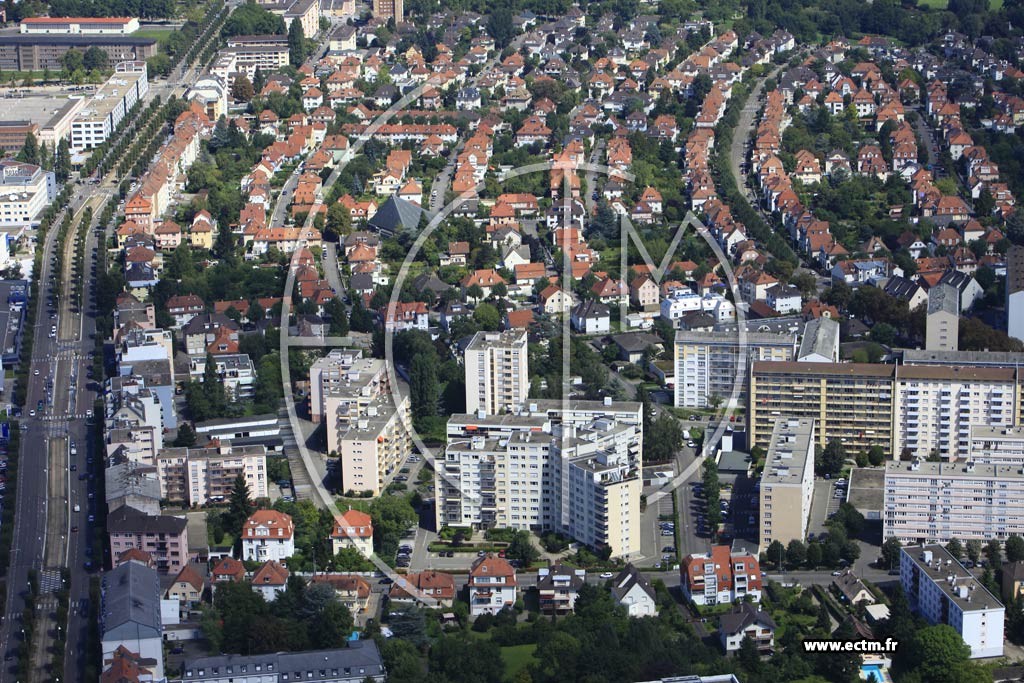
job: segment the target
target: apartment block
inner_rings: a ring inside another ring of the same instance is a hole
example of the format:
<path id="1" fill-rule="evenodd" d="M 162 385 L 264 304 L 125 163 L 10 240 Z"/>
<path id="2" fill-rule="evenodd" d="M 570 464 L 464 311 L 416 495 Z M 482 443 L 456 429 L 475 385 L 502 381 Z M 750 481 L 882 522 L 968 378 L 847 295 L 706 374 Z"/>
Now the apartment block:
<path id="1" fill-rule="evenodd" d="M 255 511 L 245 522 L 241 531 L 243 560 L 262 562 L 284 562 L 295 553 L 294 542 L 295 526 L 291 517 L 283 512 L 263 509 Z"/>
<path id="2" fill-rule="evenodd" d="M 899 457 L 908 452 L 911 456 L 928 457 L 934 455 L 947 459 L 968 458 L 971 427 L 977 425 L 1008 427 L 1018 423 L 1019 405 L 1022 388 L 1017 370 L 1013 367 L 994 367 L 901 365 L 896 367 L 893 400 L 895 435 L 893 452 Z"/>
<path id="3" fill-rule="evenodd" d="M 777 419 L 790 417 L 814 419 L 817 444 L 824 447 L 830 439 L 839 439 L 850 452 L 865 451 L 876 445 L 888 450 L 893 444 L 893 384 L 895 366 L 877 364 L 794 362 L 754 362 L 751 373 L 748 423 L 751 431 L 750 443 L 768 449 Z"/>
<path id="4" fill-rule="evenodd" d="M 947 283 L 939 283 L 929 289 L 928 294 L 926 325 L 926 349 L 952 351 L 958 351 L 960 304 L 960 291 L 954 286 Z"/>
<path id="5" fill-rule="evenodd" d="M 392 19 L 397 23 L 404 21 L 404 0 L 372 0 L 373 17 L 385 20 Z"/>
<path id="6" fill-rule="evenodd" d="M 1013 427 L 982 425 L 973 425 L 970 429 L 969 457 L 972 462 L 980 464 L 1006 465 L 1024 467 L 1024 427 Z"/>
<path id="7" fill-rule="evenodd" d="M 466 349 L 464 356 L 466 383 L 466 410 L 470 413 L 482 412 L 486 415 L 493 415 L 504 412 L 513 412 L 523 405 L 528 397 L 530 382 L 528 366 L 527 334 L 524 329 L 504 332 L 477 332 Z"/>
<path id="8" fill-rule="evenodd" d="M 919 460 L 886 463 L 883 517 L 883 534 L 885 538 L 896 536 L 905 544 L 944 543 L 954 538 L 964 541 L 971 539 L 986 541 L 993 538 L 1004 540 L 1011 534 L 1024 535 L 1024 472 L 1019 465 L 976 464 L 972 462 L 925 462 Z"/>
<path id="9" fill-rule="evenodd" d="M 115 67 L 115 72 L 104 84 L 72 120 L 70 145 L 73 152 L 81 152 L 100 145 L 109 137 L 136 103 L 143 99 L 149 88 L 148 84 L 146 62 L 122 62 Z"/>
<path id="10" fill-rule="evenodd" d="M 932 624 L 946 624 L 953 628 L 970 648 L 972 658 L 1002 657 L 1003 651 L 1005 608 L 996 596 L 992 595 L 959 561 L 950 555 L 942 545 L 930 544 L 902 548 L 900 558 L 900 582 L 912 609 Z"/>
<path id="11" fill-rule="evenodd" d="M 257 445 L 247 446 L 232 446 L 226 442 L 212 441 L 207 448 L 172 447 L 161 450 L 155 458 L 161 497 L 172 503 L 196 506 L 222 502 L 228 499 L 236 478 L 241 475 L 249 488 L 251 498 L 263 498 L 269 495 L 266 461 L 266 447 Z"/>
<path id="12" fill-rule="evenodd" d="M 312 422 L 319 423 L 326 409 L 325 403 L 327 394 L 351 386 L 353 381 L 360 384 L 363 373 L 373 377 L 368 383 L 386 381 L 386 377 L 377 379 L 378 370 L 375 364 L 367 363 L 361 364 L 354 370 L 357 361 L 362 359 L 362 351 L 358 349 L 333 349 L 325 356 L 316 360 L 310 368 L 310 410 Z M 371 386 L 369 393 L 374 393 L 375 389 Z"/>
<path id="13" fill-rule="evenodd" d="M 684 558 L 681 568 L 681 587 L 685 596 L 700 606 L 732 603 L 737 600 L 742 601 L 748 596 L 756 603 L 761 600 L 762 582 L 759 563 L 757 557 L 747 552 L 732 552 L 729 546 L 717 545 L 705 554 L 692 554 Z"/>
<path id="14" fill-rule="evenodd" d="M 467 590 L 470 607 L 470 616 L 474 617 L 484 614 L 496 614 L 506 607 L 510 607 L 515 604 L 517 593 L 516 571 L 505 559 L 489 554 L 475 560 L 470 570 L 467 585 Z"/>
<path id="15" fill-rule="evenodd" d="M 76 34 L 52 35 L 5 33 L 0 36 L 0 69 L 7 71 L 39 71 L 47 69 L 56 72 L 62 68 L 62 58 L 71 49 L 84 52 L 94 45 L 106 53 L 110 64 L 130 60 L 144 60 L 156 55 L 158 51 L 158 41 L 154 38 L 146 38 L 129 35 L 88 35 Z"/>
<path id="16" fill-rule="evenodd" d="M 184 517 L 162 516 L 152 516 L 124 505 L 107 516 L 107 528 L 112 558 L 117 558 L 124 552 L 131 549 L 142 550 L 151 556 L 158 571 L 175 575 L 188 563 L 188 543 L 187 522 Z"/>
<path id="17" fill-rule="evenodd" d="M 776 540 L 786 545 L 792 540 L 802 540 L 806 538 L 814 485 L 815 422 L 813 418 L 782 418 L 777 420 L 772 435 L 761 480 L 760 503 L 761 547 L 765 548 Z"/>
<path id="18" fill-rule="evenodd" d="M 674 344 L 675 360 L 675 407 L 703 408 L 709 405 L 713 397 L 727 404 L 736 390 L 735 406 L 746 405 L 749 365 L 756 361 L 793 361 L 797 347 L 797 334 L 789 330 L 779 333 L 761 332 L 746 332 L 745 345 L 741 346 L 738 332 L 734 328 L 726 331 L 677 331 Z M 741 352 L 746 353 L 741 366 Z"/>
<path id="19" fill-rule="evenodd" d="M 393 397 L 389 395 L 379 398 L 365 409 L 365 414 L 348 422 L 346 426 L 328 430 L 329 434 L 337 432 L 337 451 L 341 462 L 342 487 L 345 491 L 370 492 L 374 497 L 381 494 L 412 450 L 410 404 L 407 394 L 399 397 L 397 406 Z"/>
<path id="20" fill-rule="evenodd" d="M 236 36 L 228 38 L 226 47 L 219 51 L 217 61 L 231 62 L 230 72 L 243 72 L 252 80 L 257 69 L 265 73 L 273 72 L 289 63 L 289 52 L 286 36 L 256 36 Z M 212 72 L 227 79 L 229 73 L 215 70 Z"/>
<path id="21" fill-rule="evenodd" d="M 1006 256 L 1006 299 L 1005 303 L 1007 330 L 1008 335 L 1024 342 L 1024 246 L 1014 245 L 1008 249 Z"/>
<path id="22" fill-rule="evenodd" d="M 481 417 L 472 414 L 452 416 L 448 424 L 448 442 L 444 459 L 436 468 L 437 499 L 436 510 L 438 527 L 449 525 L 562 531 L 589 545 L 610 547 L 614 556 L 624 556 L 639 551 L 640 477 L 642 442 L 642 414 L 638 403 L 574 401 L 564 408 L 560 401 L 539 401 L 528 405 L 529 412 Z"/>
<path id="23" fill-rule="evenodd" d="M 32 226 L 38 223 L 40 215 L 56 196 L 57 192 L 56 182 L 54 174 L 34 165 L 10 160 L 0 161 L 0 226 Z"/>

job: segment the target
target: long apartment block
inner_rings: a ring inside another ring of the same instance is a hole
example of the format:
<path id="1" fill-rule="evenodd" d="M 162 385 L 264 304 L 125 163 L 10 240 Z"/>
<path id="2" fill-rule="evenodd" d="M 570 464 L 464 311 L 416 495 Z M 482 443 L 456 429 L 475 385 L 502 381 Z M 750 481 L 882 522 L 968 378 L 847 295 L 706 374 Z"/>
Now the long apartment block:
<path id="1" fill-rule="evenodd" d="M 761 547 L 765 548 L 776 540 L 786 544 L 795 539 L 800 540 L 806 538 L 814 485 L 815 420 L 810 418 L 778 420 L 774 427 L 761 480 L 760 501 Z"/>

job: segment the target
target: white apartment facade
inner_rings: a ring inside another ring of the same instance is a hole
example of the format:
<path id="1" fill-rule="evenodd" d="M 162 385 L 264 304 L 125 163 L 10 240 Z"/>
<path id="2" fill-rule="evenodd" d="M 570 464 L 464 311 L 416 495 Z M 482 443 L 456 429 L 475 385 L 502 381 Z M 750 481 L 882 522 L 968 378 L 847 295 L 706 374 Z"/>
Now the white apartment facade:
<path id="1" fill-rule="evenodd" d="M 381 495 L 412 450 L 410 405 L 408 394 L 396 399 L 389 395 L 379 399 L 372 405 L 366 407 L 366 415 L 353 419 L 343 428 L 338 428 L 337 452 L 341 462 L 342 485 L 345 492 L 368 493 L 373 496 Z"/>
<path id="2" fill-rule="evenodd" d="M 970 460 L 977 464 L 990 464 L 1007 465 L 1024 467 L 1024 427 L 1014 427 L 983 425 L 973 425 L 970 430 Z"/>
<path id="3" fill-rule="evenodd" d="M 945 463 L 914 461 L 908 462 L 890 462 L 886 464 L 883 516 L 883 538 L 898 537 L 904 544 L 945 543 L 955 537 L 963 541 L 974 539 L 985 541 L 994 538 L 1003 540 L 1011 534 L 1024 535 L 1024 476 L 1020 466 L 981 464 L 970 462 Z"/>
<path id="4" fill-rule="evenodd" d="M 71 124 L 70 146 L 73 152 L 79 152 L 99 146 L 110 136 L 134 105 L 144 98 L 149 88 L 145 62 L 123 62 L 115 66 L 115 72 L 75 116 Z"/>
<path id="5" fill-rule="evenodd" d="M 464 354 L 466 385 L 466 409 L 468 413 L 482 413 L 488 416 L 516 410 L 526 402 L 530 385 L 528 366 L 527 334 L 525 330 L 511 330 L 504 332 L 478 332 L 471 341 Z"/>
<path id="6" fill-rule="evenodd" d="M 230 496 L 236 477 L 241 474 L 247 485 L 252 499 L 269 497 L 269 490 L 265 446 L 259 445 L 245 446 L 233 446 L 215 441 L 208 448 L 188 448 L 180 447 L 166 448 L 159 452 L 155 459 L 162 498 L 175 503 L 197 506 L 226 501 Z"/>
<path id="7" fill-rule="evenodd" d="M 54 174 L 34 165 L 10 160 L 2 160 L 0 164 L 0 226 L 29 226 L 37 224 L 40 216 L 45 209 L 56 196 L 57 190 Z"/>
<path id="8" fill-rule="evenodd" d="M 761 480 L 760 501 L 760 548 L 766 548 L 775 540 L 785 545 L 794 540 L 802 540 L 806 538 L 814 485 L 815 422 L 813 418 L 780 418 L 776 423 L 771 439 Z"/>
<path id="9" fill-rule="evenodd" d="M 946 624 L 953 628 L 970 648 L 972 658 L 1002 657 L 1003 651 L 1005 608 L 976 578 L 939 544 L 902 547 L 900 558 L 900 582 L 912 609 L 932 624 Z"/>

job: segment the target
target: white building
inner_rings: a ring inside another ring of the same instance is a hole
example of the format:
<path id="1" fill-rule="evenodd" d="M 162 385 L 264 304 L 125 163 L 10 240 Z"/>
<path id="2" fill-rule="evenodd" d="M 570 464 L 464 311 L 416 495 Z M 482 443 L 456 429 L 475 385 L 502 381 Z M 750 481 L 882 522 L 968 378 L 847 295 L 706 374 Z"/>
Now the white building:
<path id="1" fill-rule="evenodd" d="M 675 407 L 707 407 L 712 396 L 728 403 L 736 388 L 735 406 L 745 404 L 747 370 L 754 361 L 792 361 L 796 352 L 797 336 L 795 332 L 746 332 L 745 346 L 741 345 L 738 331 L 734 328 L 725 331 L 677 331 L 675 342 Z M 744 364 L 740 365 L 744 353 Z"/>
<path id="2" fill-rule="evenodd" d="M 955 537 L 963 541 L 971 539 L 986 541 L 993 538 L 1004 539 L 1011 534 L 1024 535 L 1024 475 L 1019 465 L 976 464 L 970 461 L 951 463 L 915 461 L 886 463 L 883 520 L 884 538 L 897 537 L 904 543 L 945 543 Z"/>
<path id="3" fill-rule="evenodd" d="M 257 510 L 246 521 L 242 530 L 242 540 L 243 560 L 263 562 L 270 561 L 282 562 L 294 554 L 294 523 L 289 515 L 273 510 Z"/>
<path id="4" fill-rule="evenodd" d="M 57 35 L 129 35 L 140 29 L 139 20 L 133 17 L 33 17 L 23 19 L 18 26 L 21 34 Z"/>
<path id="5" fill-rule="evenodd" d="M 57 192 L 55 176 L 37 166 L 12 160 L 2 160 L 0 164 L 0 226 L 30 226 L 38 224 L 39 217 L 56 196 Z M 2 250 L 7 250 L 6 240 Z"/>
<path id="6" fill-rule="evenodd" d="M 208 117 L 214 121 L 227 114 L 229 86 L 227 79 L 211 73 L 201 77 L 190 87 L 186 94 L 186 100 L 199 102 Z"/>
<path id="7" fill-rule="evenodd" d="M 762 548 L 767 548 L 775 540 L 785 545 L 794 540 L 803 540 L 806 536 L 814 488 L 815 420 L 811 418 L 781 418 L 776 421 L 772 435 L 761 480 L 760 501 L 760 543 Z"/>
<path id="8" fill-rule="evenodd" d="M 807 321 L 801 339 L 796 360 L 800 362 L 839 363 L 840 359 L 840 323 L 830 318 L 823 317 Z"/>
<path id="9" fill-rule="evenodd" d="M 986 464 L 1007 465 L 1024 467 L 1024 427 L 996 427 L 988 425 L 973 425 L 970 430 L 970 441 L 969 456 L 971 461 L 977 464 Z"/>
<path id="10" fill-rule="evenodd" d="M 236 478 L 241 474 L 249 489 L 252 499 L 268 497 L 269 493 L 265 446 L 259 445 L 245 446 L 233 446 L 226 442 L 212 441 L 207 448 L 187 448 L 181 447 L 165 448 L 156 455 L 156 462 L 161 498 L 174 503 L 196 506 L 222 502 L 229 499 Z"/>
<path id="11" fill-rule="evenodd" d="M 656 595 L 647 578 L 638 571 L 632 564 L 628 564 L 618 575 L 614 580 L 611 588 L 613 600 L 618 605 L 626 608 L 628 616 L 634 617 L 657 616 L 658 612 L 657 608 Z"/>
<path id="12" fill-rule="evenodd" d="M 486 415 L 494 415 L 515 410 L 522 406 L 527 398 L 530 386 L 528 366 L 527 334 L 525 330 L 511 330 L 503 332 L 478 332 L 473 338 L 464 353 L 466 392 L 466 409 L 468 413 L 481 412 Z"/>
<path id="13" fill-rule="evenodd" d="M 137 102 L 143 99 L 149 88 L 145 61 L 138 62 L 123 62 L 116 65 L 114 73 L 72 120 L 70 146 L 73 152 L 81 152 L 100 145 L 112 134 L 122 120 Z"/>
<path id="14" fill-rule="evenodd" d="M 517 585 L 515 569 L 504 559 L 490 555 L 476 558 L 471 568 L 467 584 L 468 597 L 470 606 L 470 616 L 474 617 L 484 614 L 496 614 L 506 607 L 510 607 L 515 604 L 517 593 Z"/>
<path id="15" fill-rule="evenodd" d="M 1008 251 L 1006 257 L 1006 298 L 1007 332 L 1009 336 L 1024 341 L 1024 246 L 1014 245 Z"/>
<path id="16" fill-rule="evenodd" d="M 679 320 L 687 314 L 693 312 L 703 310 L 703 299 L 693 291 L 678 290 L 671 296 L 662 298 L 660 302 L 660 317 L 669 322 L 675 327 L 679 327 Z"/>
<path id="17" fill-rule="evenodd" d="M 941 546 L 933 544 L 901 548 L 900 581 L 912 609 L 932 624 L 946 624 L 956 630 L 970 648 L 972 658 L 1002 657 L 1003 649 L 1005 607 L 977 579 Z"/>

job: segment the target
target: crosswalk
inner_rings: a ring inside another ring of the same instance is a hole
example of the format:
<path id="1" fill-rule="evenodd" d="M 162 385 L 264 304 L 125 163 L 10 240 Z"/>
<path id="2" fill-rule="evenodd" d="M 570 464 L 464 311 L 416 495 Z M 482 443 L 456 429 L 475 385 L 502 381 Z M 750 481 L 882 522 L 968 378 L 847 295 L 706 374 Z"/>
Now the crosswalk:
<path id="1" fill-rule="evenodd" d="M 54 355 L 38 356 L 33 356 L 32 363 L 47 363 L 59 360 L 69 360 L 76 361 L 81 360 L 87 357 L 86 355 L 76 351 L 67 350 L 63 350 Z"/>
<path id="2" fill-rule="evenodd" d="M 40 416 L 38 419 L 48 422 L 66 421 L 87 419 L 87 413 L 81 413 L 79 414 L 69 414 L 47 415 Z"/>
<path id="3" fill-rule="evenodd" d="M 57 592 L 62 587 L 62 579 L 60 570 L 45 569 L 40 572 L 40 592 L 44 594 Z"/>

